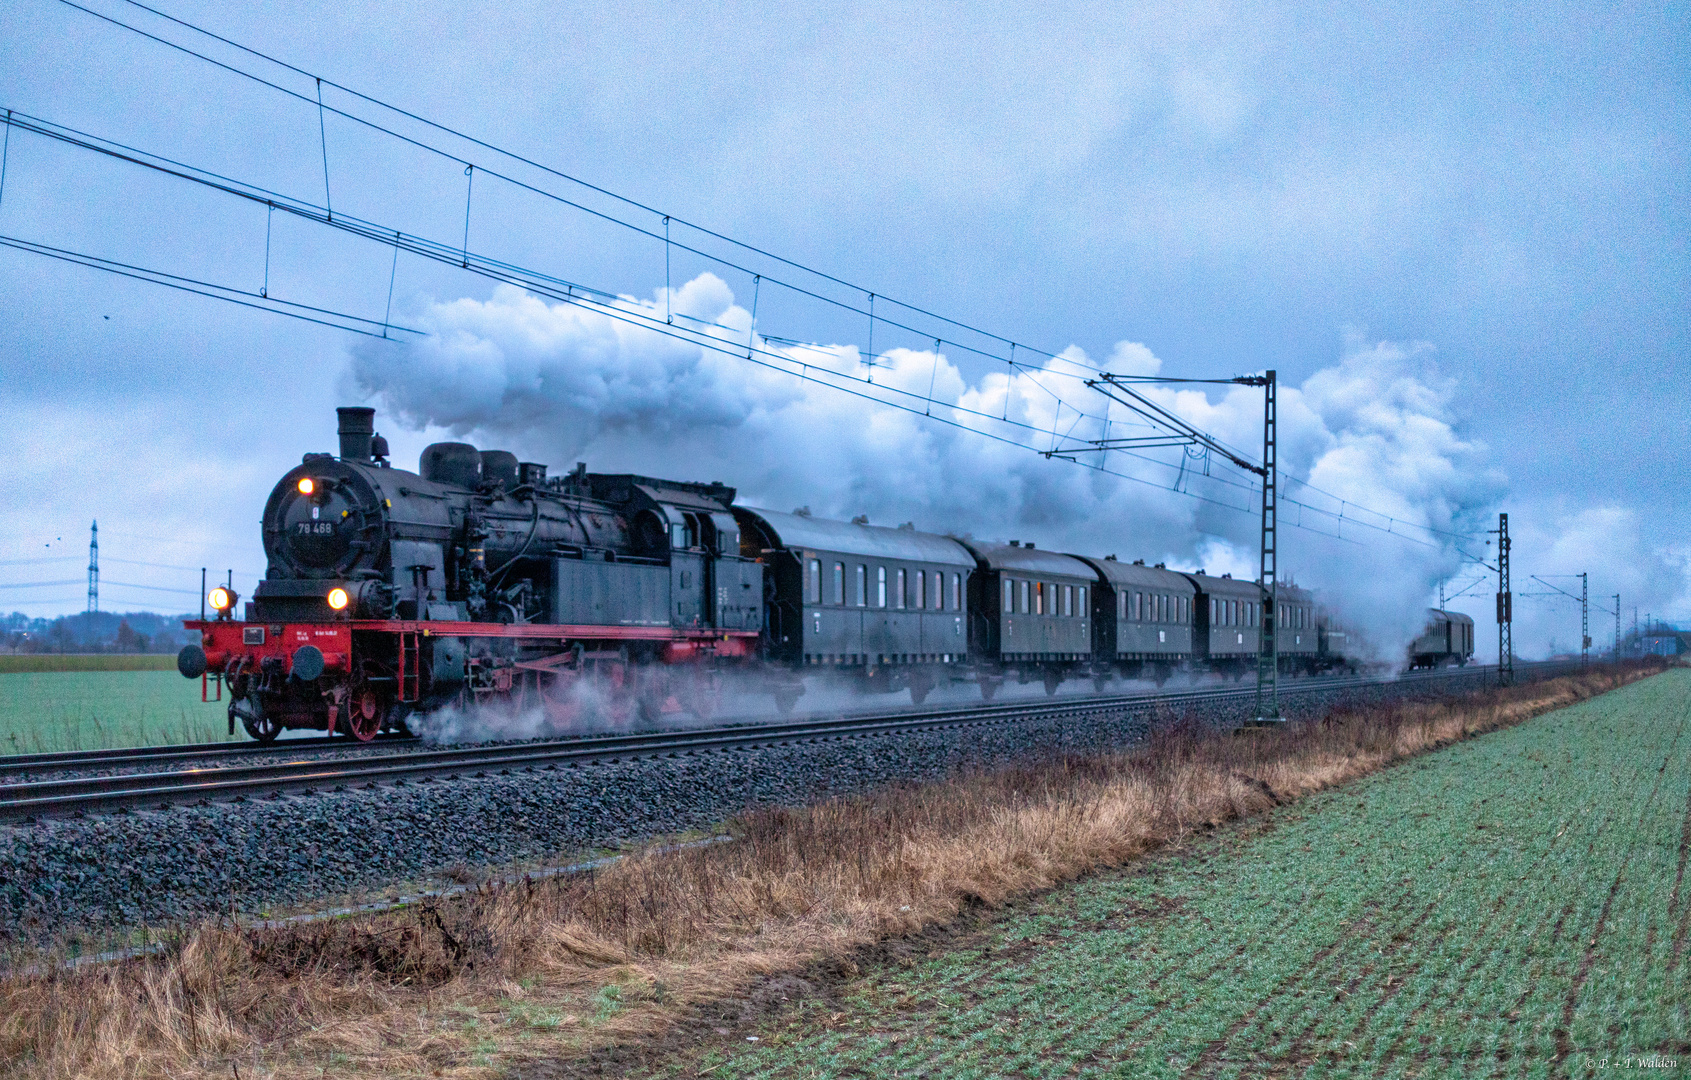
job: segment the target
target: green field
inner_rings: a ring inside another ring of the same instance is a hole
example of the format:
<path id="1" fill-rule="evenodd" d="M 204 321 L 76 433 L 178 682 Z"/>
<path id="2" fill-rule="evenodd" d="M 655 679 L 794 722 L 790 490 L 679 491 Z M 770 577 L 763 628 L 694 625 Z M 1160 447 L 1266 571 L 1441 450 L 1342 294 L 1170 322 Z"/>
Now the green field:
<path id="1" fill-rule="evenodd" d="M 0 674 L 39 672 L 121 671 L 150 671 L 177 670 L 175 654 L 0 654 Z"/>
<path id="2" fill-rule="evenodd" d="M 226 703 L 201 704 L 199 680 L 185 680 L 174 668 L 174 658 L 167 657 L 171 670 L 89 670 L 0 672 L 0 755 L 20 753 L 206 741 L 227 738 Z M 94 657 L 98 660 L 152 660 L 153 657 Z"/>
<path id="3" fill-rule="evenodd" d="M 1000 914 L 979 930 L 942 945 L 915 944 L 914 959 L 879 964 L 860 977 L 825 986 L 774 1017 L 732 1024 L 666 1061 L 656 1074 L 745 1077 L 1259 1077 L 1263 1076 L 1506 1077 L 1691 1074 L 1691 800 L 1691 672 L 1681 668 L 1560 712 L 1420 758 L 1123 871 L 1086 880 Z"/>

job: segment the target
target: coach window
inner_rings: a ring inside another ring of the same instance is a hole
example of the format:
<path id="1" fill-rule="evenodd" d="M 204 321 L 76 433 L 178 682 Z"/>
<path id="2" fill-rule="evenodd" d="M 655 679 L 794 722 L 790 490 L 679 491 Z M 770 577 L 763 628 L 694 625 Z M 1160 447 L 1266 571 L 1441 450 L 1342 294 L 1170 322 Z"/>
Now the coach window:
<path id="1" fill-rule="evenodd" d="M 1015 609 L 1014 592 L 1015 582 L 1011 579 L 1005 576 L 1002 580 L 1003 586 L 1003 602 L 1001 608 L 1001 614 L 1013 614 Z"/>
<path id="2" fill-rule="evenodd" d="M 951 606 L 952 610 L 959 611 L 963 609 L 961 572 L 953 572 L 952 577 Z"/>
<path id="3" fill-rule="evenodd" d="M 1077 613 L 1083 618 L 1087 617 L 1089 613 L 1087 605 L 1087 590 L 1085 586 L 1081 586 L 1077 588 Z"/>
<path id="4" fill-rule="evenodd" d="M 877 607 L 884 609 L 887 605 L 887 571 L 885 566 L 877 567 Z"/>
<path id="5" fill-rule="evenodd" d="M 945 572 L 936 570 L 933 574 L 932 593 L 930 602 L 932 608 L 937 611 L 945 610 Z"/>
<path id="6" fill-rule="evenodd" d="M 899 568 L 896 572 L 896 590 L 894 600 L 894 606 L 902 610 L 906 605 L 907 571 L 903 568 Z"/>
<path id="7" fill-rule="evenodd" d="M 845 587 L 844 564 L 837 561 L 833 566 L 832 582 L 833 586 L 831 602 L 837 605 L 845 605 Z"/>
<path id="8" fill-rule="evenodd" d="M 855 588 L 854 597 L 855 607 L 867 607 L 867 579 L 866 566 L 858 563 L 855 567 Z"/>
<path id="9" fill-rule="evenodd" d="M 1020 602 L 1019 609 L 1021 614 L 1029 614 L 1031 609 L 1030 604 L 1031 583 L 1026 579 L 1019 581 L 1020 589 Z"/>
<path id="10" fill-rule="evenodd" d="M 1033 585 L 1033 595 L 1034 607 L 1033 614 L 1038 615 L 1043 615 L 1045 611 L 1045 592 L 1046 584 L 1043 582 L 1035 582 Z"/>
<path id="11" fill-rule="evenodd" d="M 914 574 L 914 602 L 913 607 L 918 610 L 925 609 L 927 600 L 926 591 L 926 572 L 918 569 Z"/>
<path id="12" fill-rule="evenodd" d="M 821 602 L 821 565 L 820 560 L 812 559 L 808 561 L 805 588 L 805 602 L 812 604 Z"/>

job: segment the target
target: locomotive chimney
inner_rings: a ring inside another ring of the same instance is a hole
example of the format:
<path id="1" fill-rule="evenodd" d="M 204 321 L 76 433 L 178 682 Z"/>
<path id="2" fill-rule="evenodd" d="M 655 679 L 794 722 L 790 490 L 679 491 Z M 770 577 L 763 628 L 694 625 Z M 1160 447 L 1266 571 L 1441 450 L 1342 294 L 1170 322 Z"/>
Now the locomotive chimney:
<path id="1" fill-rule="evenodd" d="M 367 407 L 341 407 L 336 410 L 338 415 L 339 455 L 341 459 L 368 462 L 371 458 L 374 409 Z"/>

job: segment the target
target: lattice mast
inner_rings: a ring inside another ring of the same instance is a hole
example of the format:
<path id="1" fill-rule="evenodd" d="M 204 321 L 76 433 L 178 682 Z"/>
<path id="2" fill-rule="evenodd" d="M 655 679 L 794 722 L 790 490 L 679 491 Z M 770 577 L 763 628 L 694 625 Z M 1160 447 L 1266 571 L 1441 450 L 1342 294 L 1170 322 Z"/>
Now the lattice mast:
<path id="1" fill-rule="evenodd" d="M 1047 458 L 1090 452 L 1196 445 L 1263 479 L 1260 582 L 1264 597 L 1260 622 L 1256 714 L 1260 720 L 1280 720 L 1277 698 L 1278 652 L 1277 619 L 1277 387 L 1275 370 L 1268 370 L 1264 376 L 1241 376 L 1225 379 L 1186 379 L 1101 373 L 1098 378 L 1086 380 L 1086 385 L 1150 422 L 1157 430 L 1152 435 L 1126 438 L 1105 438 L 1043 452 Z M 1265 389 L 1264 457 L 1261 464 L 1249 460 L 1136 390 L 1135 385 L 1155 383 L 1194 383 L 1257 386 Z"/>
<path id="2" fill-rule="evenodd" d="M 1513 681 L 1512 618 L 1512 597 L 1510 589 L 1510 544 L 1507 513 L 1500 513 L 1498 535 L 1498 561 L 1499 587 L 1496 598 L 1496 611 L 1499 634 L 1499 647 L 1498 670 L 1500 685 L 1511 685 Z"/>
<path id="3" fill-rule="evenodd" d="M 1614 611 L 1615 617 L 1613 658 L 1615 665 L 1619 664 L 1621 657 L 1620 647 L 1621 635 L 1621 597 L 1619 593 L 1614 595 L 1615 606 Z"/>
<path id="4" fill-rule="evenodd" d="M 1592 641 L 1589 631 L 1589 614 L 1588 573 L 1581 573 L 1582 586 L 1581 597 L 1581 617 L 1582 621 L 1581 644 L 1581 669 L 1587 668 L 1589 661 L 1589 652 Z"/>
<path id="5" fill-rule="evenodd" d="M 98 582 L 99 578 L 98 557 L 97 519 L 91 524 L 90 561 L 88 566 L 87 613 L 93 614 L 98 612 Z"/>
<path id="6" fill-rule="evenodd" d="M 1265 378 L 1264 449 L 1262 463 L 1262 497 L 1260 559 L 1260 583 L 1263 594 L 1257 677 L 1256 714 L 1259 719 L 1276 719 L 1280 716 L 1277 697 L 1278 672 L 1277 561 L 1277 387 L 1275 370 L 1267 370 Z"/>

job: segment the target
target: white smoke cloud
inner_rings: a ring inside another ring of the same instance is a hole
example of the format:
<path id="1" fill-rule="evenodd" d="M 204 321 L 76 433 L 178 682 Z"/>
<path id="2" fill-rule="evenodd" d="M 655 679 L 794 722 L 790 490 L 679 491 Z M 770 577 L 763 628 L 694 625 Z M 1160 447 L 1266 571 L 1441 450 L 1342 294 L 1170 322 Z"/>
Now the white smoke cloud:
<path id="1" fill-rule="evenodd" d="M 1042 450 L 1104 435 L 1100 422 L 1078 421 L 1077 404 L 1101 414 L 1105 403 L 1073 377 L 1100 368 L 1127 374 L 1157 374 L 1162 362 L 1143 346 L 1123 341 L 1102 364 L 1073 346 L 1038 370 L 967 375 L 942 351 L 895 348 L 880 356 L 873 386 L 849 385 L 894 401 L 901 389 L 981 414 L 973 417 L 934 405 L 935 416 L 958 419 L 958 427 L 895 409 L 795 377 L 800 365 L 861 379 L 865 370 L 856 345 L 795 346 L 754 336 L 750 316 L 723 281 L 707 272 L 666 296 L 619 299 L 612 312 L 545 300 L 504 285 L 487 298 L 433 303 L 420 317 L 430 336 L 412 345 L 373 344 L 355 350 L 351 373 L 359 386 L 415 427 L 432 426 L 558 464 L 586 455 L 595 469 L 721 480 L 739 488 L 743 503 L 842 518 L 866 512 L 877 523 L 915 522 L 919 528 L 994 538 L 1256 577 L 1256 494 L 1201 478 L 1206 463 L 1193 459 L 1181 487 L 1251 509 L 1237 513 L 1168 489 L 1176 477 L 1166 469 L 1112 455 L 1109 467 L 1155 481 L 1147 485 L 1041 456 L 982 435 L 1009 432 Z M 1292 484 L 1282 494 L 1332 514 L 1283 505 L 1280 573 L 1321 589 L 1390 656 L 1418 629 L 1437 582 L 1455 572 L 1462 560 L 1450 543 L 1417 527 L 1475 534 L 1502 493 L 1502 480 L 1484 467 L 1485 448 L 1462 436 L 1451 410 L 1455 381 L 1438 375 L 1430 347 L 1357 339 L 1336 365 L 1279 392 L 1280 464 L 1332 497 Z M 1146 393 L 1254 460 L 1261 447 L 1262 391 L 1230 386 L 1221 393 L 1159 385 Z M 619 319 L 616 314 L 693 327 L 704 344 L 744 351 L 749 340 L 792 371 L 775 370 Z M 1135 434 L 1119 406 L 1111 415 L 1111 435 Z M 1248 479 L 1211 461 L 1208 471 L 1242 482 Z"/>

